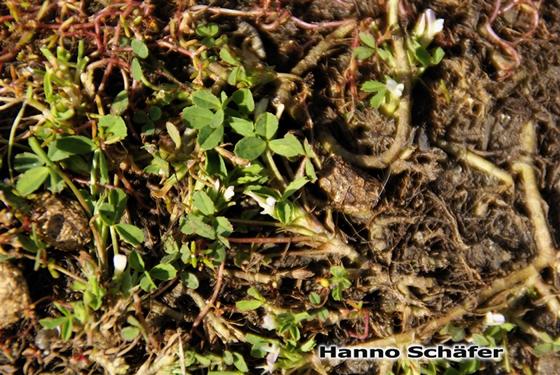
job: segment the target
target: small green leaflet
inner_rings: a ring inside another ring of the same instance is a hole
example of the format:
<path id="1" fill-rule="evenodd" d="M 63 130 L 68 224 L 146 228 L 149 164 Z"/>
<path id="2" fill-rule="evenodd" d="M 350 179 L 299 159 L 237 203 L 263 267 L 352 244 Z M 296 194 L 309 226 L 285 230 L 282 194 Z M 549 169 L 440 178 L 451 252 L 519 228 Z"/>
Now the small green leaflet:
<path id="1" fill-rule="evenodd" d="M 160 107 L 156 106 L 151 106 L 148 110 L 148 114 L 149 118 L 153 121 L 158 121 L 162 116 L 162 111 Z"/>
<path id="2" fill-rule="evenodd" d="M 362 43 L 371 48 L 374 49 L 377 47 L 377 44 L 373 35 L 367 32 L 360 32 L 359 35 L 359 37 Z"/>
<path id="3" fill-rule="evenodd" d="M 187 272 L 183 274 L 181 278 L 184 284 L 190 289 L 197 289 L 199 286 L 199 281 L 195 274 L 188 272 Z"/>
<path id="4" fill-rule="evenodd" d="M 211 150 L 219 145 L 222 141 L 224 133 L 224 128 L 222 124 L 219 127 L 213 128 L 209 126 L 202 128 L 199 132 L 197 137 L 197 141 L 203 151 Z"/>
<path id="5" fill-rule="evenodd" d="M 129 263 L 131 267 L 135 270 L 139 272 L 144 271 L 145 267 L 145 264 L 142 258 L 138 252 L 134 251 L 132 251 L 129 256 Z"/>
<path id="6" fill-rule="evenodd" d="M 148 57 L 149 53 L 148 47 L 146 45 L 143 41 L 138 39 L 135 39 L 131 41 L 131 45 L 132 49 L 136 56 L 140 57 L 140 58 L 144 59 Z"/>
<path id="7" fill-rule="evenodd" d="M 151 270 L 150 271 L 150 276 L 154 279 L 162 281 L 165 281 L 170 280 L 175 278 L 176 276 L 177 271 L 176 270 L 171 264 L 167 263 L 162 263 L 157 265 Z"/>
<path id="8" fill-rule="evenodd" d="M 41 186 L 48 176 L 50 171 L 48 167 L 40 166 L 42 167 L 35 167 L 28 170 L 24 173 L 20 175 L 16 184 L 16 189 L 22 196 L 26 196 L 32 193 L 37 190 Z"/>
<path id="9" fill-rule="evenodd" d="M 128 108 L 129 102 L 128 98 L 128 94 L 126 90 L 123 90 L 116 95 L 115 99 L 112 104 L 111 107 L 110 113 L 114 115 L 121 115 Z"/>
<path id="10" fill-rule="evenodd" d="M 257 134 L 269 140 L 273 138 L 276 133 L 278 129 L 278 118 L 269 112 L 265 112 L 258 117 L 256 121 L 256 126 L 255 124 Z"/>
<path id="11" fill-rule="evenodd" d="M 260 156 L 266 149 L 266 143 L 263 139 L 256 137 L 245 137 L 239 141 L 236 145 L 234 149 L 234 153 L 238 156 L 244 159 L 250 160 L 254 160 Z"/>
<path id="12" fill-rule="evenodd" d="M 370 106 L 374 108 L 379 108 L 385 101 L 385 96 L 387 92 L 387 89 L 385 84 L 381 82 L 373 80 L 371 80 L 364 82 L 361 87 L 362 91 L 369 93 L 376 93 L 370 100 Z"/>
<path id="13" fill-rule="evenodd" d="M 175 145 L 175 149 L 179 149 L 181 147 L 182 141 L 181 135 L 179 131 L 175 125 L 171 122 L 167 122 L 166 125 L 166 129 L 170 137 L 174 143 Z"/>
<path id="14" fill-rule="evenodd" d="M 193 206 L 197 209 L 203 214 L 207 216 L 212 215 L 216 212 L 216 209 L 214 203 L 205 191 L 196 191 L 193 195 Z"/>
<path id="15" fill-rule="evenodd" d="M 143 82 L 146 81 L 145 77 L 143 73 L 142 68 L 138 59 L 134 58 L 131 64 L 131 73 L 134 80 Z"/>
<path id="16" fill-rule="evenodd" d="M 27 152 L 23 152 L 15 155 L 14 165 L 14 169 L 19 172 L 23 172 L 34 167 L 38 167 L 44 164 L 39 157 L 35 154 Z"/>
<path id="17" fill-rule="evenodd" d="M 262 306 L 264 302 L 257 300 L 241 300 L 236 302 L 236 307 L 239 311 L 244 312 L 254 310 Z"/>
<path id="18" fill-rule="evenodd" d="M 228 76 L 227 83 L 233 86 L 234 86 L 239 82 L 241 82 L 246 81 L 247 77 L 245 69 L 243 66 L 237 66 L 233 68 Z"/>
<path id="19" fill-rule="evenodd" d="M 202 237 L 207 238 L 212 240 L 216 239 L 216 233 L 213 227 L 203 221 L 201 217 L 194 215 L 189 215 L 183 223 L 182 223 L 180 228 L 182 232 L 188 235 L 192 234 L 196 234 Z"/>
<path id="20" fill-rule="evenodd" d="M 248 89 L 240 89 L 233 93 L 231 98 L 233 102 L 237 104 L 240 109 L 249 113 L 254 111 L 255 107 L 254 99 L 250 90 Z"/>
<path id="21" fill-rule="evenodd" d="M 217 35 L 219 31 L 219 28 L 217 24 L 213 23 L 207 23 L 209 24 L 201 25 L 197 26 L 196 31 L 197 35 L 204 37 L 213 37 Z"/>
<path id="22" fill-rule="evenodd" d="M 216 217 L 217 226 L 217 230 L 219 234 L 219 235 L 226 236 L 230 235 L 233 231 L 233 227 L 231 223 L 227 218 L 222 216 L 217 216 L 219 217 Z"/>
<path id="23" fill-rule="evenodd" d="M 355 57 L 359 60 L 364 60 L 370 57 L 374 54 L 375 50 L 371 48 L 362 46 L 358 46 L 360 47 L 356 47 L 353 51 Z"/>
<path id="24" fill-rule="evenodd" d="M 95 145 L 90 138 L 82 136 L 67 136 L 50 143 L 48 147 L 48 156 L 51 161 L 58 161 L 63 160 L 67 158 L 72 155 L 85 154 L 94 151 Z"/>
<path id="25" fill-rule="evenodd" d="M 217 110 L 222 108 L 221 103 L 219 99 L 208 90 L 197 90 L 192 96 L 192 100 L 194 104 L 200 107 L 208 109 Z"/>
<path id="26" fill-rule="evenodd" d="M 144 234 L 142 229 L 130 224 L 125 224 L 121 223 L 114 226 L 116 230 L 120 236 L 122 240 L 134 246 L 139 245 L 144 242 Z"/>
<path id="27" fill-rule="evenodd" d="M 140 333 L 140 329 L 136 327 L 131 326 L 127 326 L 122 329 L 121 333 L 121 337 L 126 341 L 133 341 Z"/>
<path id="28" fill-rule="evenodd" d="M 212 121 L 214 117 L 214 113 L 208 109 L 197 106 L 192 106 L 184 109 L 182 114 L 183 118 L 191 128 L 197 129 L 201 129 L 209 125 Z"/>
<path id="29" fill-rule="evenodd" d="M 103 133 L 104 140 L 106 144 L 112 144 L 120 141 L 127 137 L 127 128 L 125 123 L 122 117 L 114 115 L 105 115 L 99 119 L 99 126 Z"/>
<path id="30" fill-rule="evenodd" d="M 288 134 L 283 138 L 270 141 L 269 146 L 272 151 L 280 155 L 287 157 L 294 157 L 300 155 L 306 155 L 303 147 L 297 138 L 292 134 Z"/>
<path id="31" fill-rule="evenodd" d="M 321 301 L 321 297 L 316 292 L 312 292 L 309 296 L 309 300 L 312 304 L 316 305 L 320 305 Z"/>
<path id="32" fill-rule="evenodd" d="M 284 193 L 282 197 L 284 200 L 286 199 L 302 188 L 303 186 L 309 182 L 309 180 L 305 177 L 299 177 L 290 183 L 286 188 Z"/>
<path id="33" fill-rule="evenodd" d="M 219 53 L 221 59 L 225 62 L 231 65 L 235 66 L 240 64 L 238 60 L 232 55 L 228 47 L 227 46 L 223 47 L 222 47 Z"/>
<path id="34" fill-rule="evenodd" d="M 254 126 L 252 122 L 241 118 L 235 117 L 231 117 L 229 121 L 229 124 L 235 132 L 243 136 L 248 137 L 254 136 Z"/>
<path id="35" fill-rule="evenodd" d="M 240 371 L 244 373 L 246 373 L 250 370 L 249 369 L 242 355 L 238 353 L 234 352 L 233 355 L 233 363 L 236 368 Z"/>

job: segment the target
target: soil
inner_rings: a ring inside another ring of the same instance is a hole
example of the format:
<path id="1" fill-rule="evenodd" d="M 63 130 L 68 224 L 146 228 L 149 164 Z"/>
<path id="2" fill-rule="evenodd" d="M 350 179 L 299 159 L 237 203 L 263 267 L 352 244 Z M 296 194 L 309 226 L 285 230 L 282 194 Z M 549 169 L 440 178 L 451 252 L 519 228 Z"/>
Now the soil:
<path id="1" fill-rule="evenodd" d="M 0 329 L 8 327 L 23 317 L 25 310 L 30 306 L 30 299 L 26 281 L 21 272 L 18 268 L 7 263 L 0 263 L 0 304 L 2 308 L 0 311 Z"/>

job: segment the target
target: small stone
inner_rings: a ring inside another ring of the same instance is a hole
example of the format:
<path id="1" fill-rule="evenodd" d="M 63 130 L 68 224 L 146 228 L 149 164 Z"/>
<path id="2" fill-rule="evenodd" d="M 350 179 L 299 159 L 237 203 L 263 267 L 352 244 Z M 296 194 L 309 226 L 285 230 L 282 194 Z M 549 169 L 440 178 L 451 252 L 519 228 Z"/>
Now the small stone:
<path id="1" fill-rule="evenodd" d="M 36 207 L 33 212 L 32 219 L 37 225 L 40 238 L 49 245 L 59 250 L 66 251 L 72 251 L 79 250 L 91 241 L 91 234 L 87 219 L 80 205 L 76 202 L 47 193 L 36 201 Z"/>
<path id="2" fill-rule="evenodd" d="M 535 372 L 539 374 L 556 375 L 560 375 L 560 358 L 553 354 L 549 354 L 539 358 L 537 366 L 537 372 Z"/>
<path id="3" fill-rule="evenodd" d="M 52 344 L 59 339 L 59 334 L 57 330 L 53 329 L 49 329 L 43 328 L 38 331 L 35 337 L 35 345 L 39 349 L 45 352 L 49 352 Z"/>
<path id="4" fill-rule="evenodd" d="M 27 284 L 20 270 L 16 267 L 7 262 L 0 262 L 0 329 L 5 328 L 19 320 L 23 315 L 24 310 L 29 306 L 30 301 Z"/>
<path id="5" fill-rule="evenodd" d="M 371 219 L 372 209 L 379 199 L 379 194 L 382 189 L 382 185 L 379 181 L 360 172 L 348 164 L 338 157 L 331 157 L 325 164 L 320 174 L 320 177 L 318 182 L 320 187 L 327 196 L 329 203 L 334 209 L 342 212 L 350 216 L 356 220 L 365 222 Z"/>

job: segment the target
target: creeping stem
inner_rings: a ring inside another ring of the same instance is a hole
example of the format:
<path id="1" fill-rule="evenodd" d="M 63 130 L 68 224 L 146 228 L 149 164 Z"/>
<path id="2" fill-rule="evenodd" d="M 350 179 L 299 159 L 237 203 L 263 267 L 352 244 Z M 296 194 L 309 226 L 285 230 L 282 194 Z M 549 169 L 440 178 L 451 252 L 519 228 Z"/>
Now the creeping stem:
<path id="1" fill-rule="evenodd" d="M 396 114 L 397 127 L 394 141 L 388 149 L 379 155 L 358 155 L 353 152 L 346 149 L 336 141 L 334 137 L 326 132 L 321 133 L 322 142 L 326 150 L 337 154 L 354 164 L 369 168 L 377 168 L 382 169 L 391 165 L 391 163 L 397 159 L 407 145 L 410 131 L 410 121 L 411 111 L 410 94 L 412 86 L 412 74 L 407 54 L 403 32 L 398 25 L 398 0 L 391 0 L 388 4 L 388 10 L 387 14 L 388 28 L 392 30 L 392 39 L 396 66 L 394 71 L 396 79 L 404 84 L 404 90 Z"/>
<path id="2" fill-rule="evenodd" d="M 361 347 L 368 348 L 394 345 L 399 346 L 409 344 L 416 340 L 425 338 L 430 336 L 443 326 L 468 314 L 473 312 L 478 306 L 499 293 L 523 290 L 528 287 L 535 286 L 546 297 L 550 297 L 549 293 L 543 289 L 544 285 L 540 280 L 540 272 L 555 263 L 557 250 L 554 246 L 546 218 L 543 200 L 539 192 L 533 159 L 536 148 L 536 134 L 533 122 L 529 122 L 523 127 L 520 143 L 524 154 L 513 164 L 513 171 L 519 175 L 524 192 L 524 203 L 533 227 L 533 238 L 537 252 L 536 256 L 531 264 L 505 277 L 497 279 L 465 303 L 456 307 L 443 316 L 417 328 L 406 332 L 355 344 Z M 550 302 L 554 308 L 559 305 L 557 301 Z M 523 295 L 517 292 L 517 296 Z"/>

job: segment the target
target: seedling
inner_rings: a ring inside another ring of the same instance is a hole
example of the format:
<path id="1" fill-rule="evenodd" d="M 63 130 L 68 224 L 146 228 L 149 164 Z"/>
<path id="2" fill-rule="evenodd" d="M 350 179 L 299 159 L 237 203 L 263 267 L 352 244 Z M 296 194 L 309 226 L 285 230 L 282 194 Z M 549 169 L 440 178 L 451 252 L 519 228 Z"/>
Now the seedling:
<path id="1" fill-rule="evenodd" d="M 330 270 L 332 277 L 328 280 L 331 288 L 331 294 L 332 298 L 336 301 L 343 301 L 343 291 L 349 288 L 352 284 L 348 277 L 348 273 L 344 267 L 340 266 L 332 266 Z"/>

